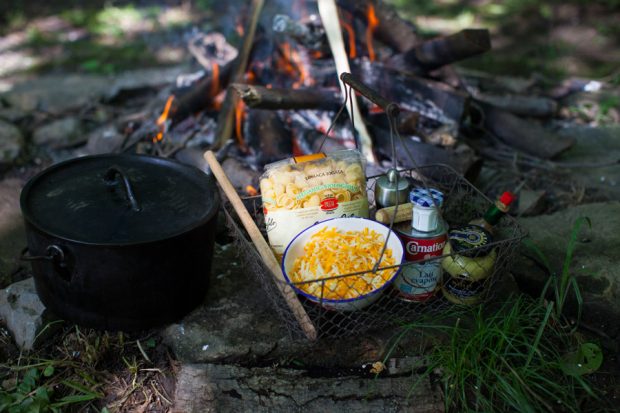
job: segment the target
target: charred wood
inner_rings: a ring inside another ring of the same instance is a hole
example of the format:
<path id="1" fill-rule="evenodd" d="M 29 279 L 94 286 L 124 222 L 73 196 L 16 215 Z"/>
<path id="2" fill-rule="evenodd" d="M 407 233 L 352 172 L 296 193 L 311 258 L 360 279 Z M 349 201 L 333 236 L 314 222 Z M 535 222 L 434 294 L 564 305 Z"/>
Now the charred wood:
<path id="1" fill-rule="evenodd" d="M 552 117 L 557 113 L 558 105 L 556 101 L 550 98 L 534 96 L 514 95 L 500 95 L 481 93 L 477 93 L 473 96 L 475 100 L 486 103 L 520 116 L 545 117 Z"/>
<path id="2" fill-rule="evenodd" d="M 253 0 L 251 4 L 251 11 L 249 20 L 244 31 L 245 35 L 238 57 L 235 61 L 235 66 L 233 70 L 233 81 L 238 82 L 242 80 L 247 68 L 249 59 L 254 41 L 254 37 L 258 23 L 259 17 L 264 5 L 264 0 Z M 226 96 L 218 117 L 218 127 L 216 133 L 216 141 L 214 144 L 214 149 L 220 148 L 232 137 L 234 110 L 239 99 L 236 93 L 229 88 L 226 93 Z"/>
<path id="3" fill-rule="evenodd" d="M 230 86 L 235 89 L 245 104 L 252 108 L 265 109 L 312 109 L 337 110 L 340 106 L 341 95 L 339 89 L 326 89 L 308 88 L 300 89 L 268 88 L 261 86 L 235 83 Z"/>
<path id="4" fill-rule="evenodd" d="M 440 147 L 415 141 L 411 137 L 403 136 L 401 140 L 395 142 L 396 148 L 396 155 L 399 167 L 408 168 L 412 168 L 434 164 L 444 164 L 453 168 L 458 172 L 464 175 L 468 180 L 473 181 L 479 173 L 482 165 L 482 160 L 473 150 L 465 145 L 460 145 L 459 149 L 444 149 Z M 388 132 L 374 127 L 373 131 L 376 138 L 376 143 L 377 151 L 387 158 L 391 158 L 391 149 L 390 136 Z"/>
<path id="5" fill-rule="evenodd" d="M 389 65 L 400 70 L 412 72 L 418 74 L 425 73 L 455 62 L 486 52 L 491 49 L 490 35 L 488 29 L 466 29 L 451 35 L 440 37 L 426 41 L 403 53 L 392 57 L 389 62 Z"/>
<path id="6" fill-rule="evenodd" d="M 193 113 L 203 110 L 213 103 L 213 100 L 226 86 L 230 82 L 234 61 L 223 66 L 219 69 L 219 73 L 213 73 L 203 76 L 203 78 L 190 86 L 189 90 L 184 93 L 181 91 L 174 93 L 177 97 L 173 103 L 171 113 L 171 119 L 173 124 L 180 122 Z"/>
<path id="7" fill-rule="evenodd" d="M 549 131 L 536 122 L 523 119 L 509 112 L 494 107 L 487 104 L 475 104 L 478 108 L 474 117 L 480 125 L 504 143 L 523 152 L 542 158 L 548 159 L 553 158 L 568 149 L 574 144 L 574 140 L 559 136 Z M 482 113 L 477 113 L 480 109 Z"/>
<path id="8" fill-rule="evenodd" d="M 327 51 L 327 41 L 324 30 L 320 23 L 319 19 L 312 19 L 305 23 L 296 21 L 286 15 L 279 14 L 274 17 L 272 27 L 275 32 L 290 36 L 309 49 L 314 50 Z"/>
<path id="9" fill-rule="evenodd" d="M 375 29 L 374 36 L 379 40 L 399 53 L 403 53 L 415 47 L 418 42 L 417 31 L 416 27 L 410 22 L 401 18 L 392 6 L 388 5 L 385 1 L 369 0 L 371 1 L 352 1 L 338 0 L 337 3 L 340 8 L 350 11 L 355 17 L 367 22 L 368 17 L 368 7 L 372 4 L 378 21 L 378 25 Z"/>
<path id="10" fill-rule="evenodd" d="M 418 113 L 422 116 L 435 120 L 440 123 L 459 122 L 463 119 L 467 112 L 469 104 L 469 95 L 444 83 L 409 75 L 389 69 L 376 61 L 371 64 L 367 62 L 359 66 L 356 71 L 364 83 L 373 85 L 378 90 L 388 99 L 397 103 L 405 109 Z"/>
<path id="11" fill-rule="evenodd" d="M 291 134 L 275 111 L 267 110 L 253 109 L 248 111 L 248 117 L 245 129 L 246 144 L 249 150 L 248 155 L 246 159 L 256 167 L 261 168 L 266 164 L 290 157 L 293 152 L 293 143 Z"/>

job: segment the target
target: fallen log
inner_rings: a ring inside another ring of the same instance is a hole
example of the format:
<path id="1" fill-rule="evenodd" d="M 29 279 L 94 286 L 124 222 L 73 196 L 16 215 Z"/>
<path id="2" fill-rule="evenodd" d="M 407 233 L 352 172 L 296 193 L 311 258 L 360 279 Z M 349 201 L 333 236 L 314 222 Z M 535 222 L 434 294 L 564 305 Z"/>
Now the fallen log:
<path id="1" fill-rule="evenodd" d="M 314 412 L 321 411 L 325 412 L 400 411 L 425 412 L 444 412 L 442 393 L 438 386 L 433 384 L 428 375 L 417 379 L 418 386 L 411 386 L 418 376 L 409 369 L 404 373 L 378 378 L 374 376 L 363 378 L 355 374 L 319 377 L 307 370 L 286 368 L 264 367 L 247 368 L 223 364 L 183 364 L 177 375 L 174 412 L 186 413 L 251 411 L 262 412 L 296 412 L 303 411 Z"/>
<path id="2" fill-rule="evenodd" d="M 490 35 L 488 29 L 466 29 L 451 35 L 440 37 L 426 41 L 403 53 L 389 58 L 388 65 L 403 71 L 408 71 L 417 74 L 422 74 L 452 63 L 483 53 L 491 49 Z"/>
<path id="3" fill-rule="evenodd" d="M 480 125 L 490 132 L 504 143 L 523 152 L 545 159 L 550 159 L 555 157 L 569 148 L 574 144 L 574 140 L 569 138 L 559 136 L 551 132 L 536 122 L 523 119 L 509 112 L 494 107 L 490 105 L 477 103 L 476 106 L 481 110 L 475 109 L 476 113 L 475 118 Z"/>
<path id="4" fill-rule="evenodd" d="M 336 110 L 341 106 L 340 102 L 342 98 L 338 89 L 330 89 L 308 88 L 298 89 L 276 88 L 267 88 L 262 86 L 233 83 L 231 86 L 239 95 L 246 105 L 252 108 L 263 109 L 311 109 Z"/>
<path id="5" fill-rule="evenodd" d="M 507 94 L 502 95 L 482 93 L 476 93 L 472 95 L 476 101 L 483 102 L 493 106 L 521 116 L 542 117 L 552 117 L 557 113 L 558 105 L 556 101 L 552 99 L 544 97 Z"/>

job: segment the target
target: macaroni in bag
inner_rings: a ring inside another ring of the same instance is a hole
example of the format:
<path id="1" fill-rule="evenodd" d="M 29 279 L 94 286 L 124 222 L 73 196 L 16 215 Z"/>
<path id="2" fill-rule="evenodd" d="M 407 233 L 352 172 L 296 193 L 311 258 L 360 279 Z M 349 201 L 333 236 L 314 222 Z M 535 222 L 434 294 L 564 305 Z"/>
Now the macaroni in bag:
<path id="1" fill-rule="evenodd" d="M 349 216 L 368 217 L 368 203 L 363 160 L 361 153 L 356 150 L 343 150 L 327 154 L 317 154 L 292 158 L 266 165 L 264 173 L 261 177 L 260 184 L 267 231 L 269 242 L 277 257 L 281 257 L 290 241 L 303 230 L 317 222 L 332 218 Z"/>

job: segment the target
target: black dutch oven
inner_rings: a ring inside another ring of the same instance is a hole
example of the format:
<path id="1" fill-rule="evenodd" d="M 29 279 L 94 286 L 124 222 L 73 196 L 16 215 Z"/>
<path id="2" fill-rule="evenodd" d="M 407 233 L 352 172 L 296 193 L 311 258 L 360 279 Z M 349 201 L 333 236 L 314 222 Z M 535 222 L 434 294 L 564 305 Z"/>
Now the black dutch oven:
<path id="1" fill-rule="evenodd" d="M 196 168 L 163 158 L 132 155 L 102 155 L 77 158 L 54 165 L 31 179 L 21 192 L 21 209 L 25 221 L 28 246 L 22 257 L 31 261 L 37 293 L 47 308 L 60 317 L 85 326 L 114 330 L 136 330 L 162 325 L 179 319 L 203 300 L 207 290 L 212 257 L 219 196 L 212 178 Z"/>

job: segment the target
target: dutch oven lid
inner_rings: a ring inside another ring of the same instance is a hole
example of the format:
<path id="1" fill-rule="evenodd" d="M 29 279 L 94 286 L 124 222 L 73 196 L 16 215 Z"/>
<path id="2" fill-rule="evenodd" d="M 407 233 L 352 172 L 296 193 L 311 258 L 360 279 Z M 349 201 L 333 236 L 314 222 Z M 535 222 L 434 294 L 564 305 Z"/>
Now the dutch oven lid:
<path id="1" fill-rule="evenodd" d="M 85 244 L 122 245 L 150 242 L 166 239 L 183 233 L 209 221 L 217 211 L 219 204 L 219 197 L 212 178 L 196 168 L 164 158 L 134 155 L 97 155 L 73 159 L 55 165 L 43 171 L 31 179 L 21 191 L 21 209 L 26 220 L 43 232 L 55 237 Z"/>

